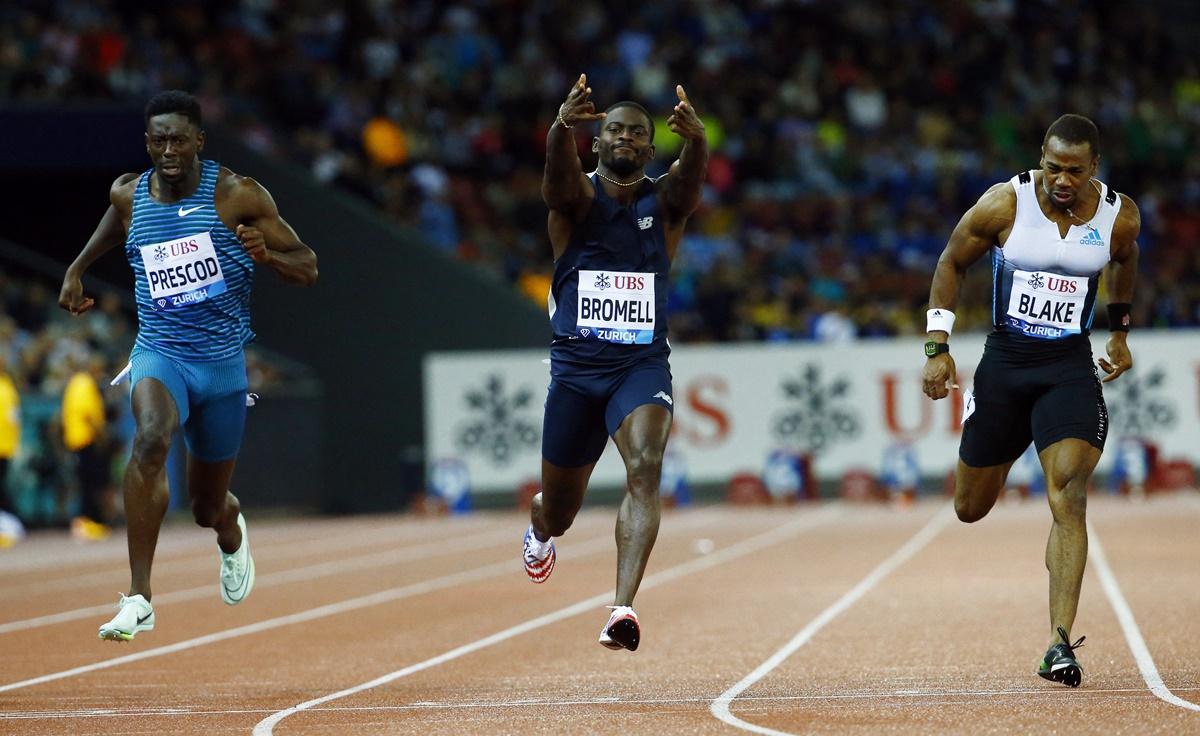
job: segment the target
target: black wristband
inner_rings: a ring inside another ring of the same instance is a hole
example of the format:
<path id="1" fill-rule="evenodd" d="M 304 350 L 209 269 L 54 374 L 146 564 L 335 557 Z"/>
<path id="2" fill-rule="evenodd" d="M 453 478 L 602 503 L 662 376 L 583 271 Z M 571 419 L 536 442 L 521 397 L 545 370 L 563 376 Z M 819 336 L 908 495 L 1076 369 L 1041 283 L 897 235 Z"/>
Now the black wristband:
<path id="1" fill-rule="evenodd" d="M 1111 303 L 1107 305 L 1110 331 L 1115 331 L 1128 332 L 1130 328 L 1131 303 Z"/>

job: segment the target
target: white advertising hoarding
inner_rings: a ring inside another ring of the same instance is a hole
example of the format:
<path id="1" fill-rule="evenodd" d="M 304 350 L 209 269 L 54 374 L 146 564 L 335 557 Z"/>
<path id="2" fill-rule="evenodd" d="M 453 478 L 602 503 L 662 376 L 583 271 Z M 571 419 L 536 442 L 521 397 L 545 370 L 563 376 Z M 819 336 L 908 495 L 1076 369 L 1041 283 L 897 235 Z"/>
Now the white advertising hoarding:
<path id="1" fill-rule="evenodd" d="M 760 472 L 770 450 L 785 449 L 811 453 L 818 478 L 832 479 L 853 468 L 878 473 L 886 450 L 898 443 L 911 443 L 922 475 L 941 476 L 956 463 L 963 403 L 961 391 L 935 403 L 921 392 L 922 338 L 909 338 L 838 344 L 751 344 L 674 348 L 671 358 L 675 417 L 670 448 L 681 457 L 693 482 L 723 482 L 741 471 Z M 424 370 L 427 462 L 454 457 L 466 463 L 473 492 L 510 492 L 539 474 L 543 406 L 550 377 L 546 350 L 444 353 L 428 355 Z M 1137 367 L 1104 387 L 1111 418 L 1109 447 L 1122 436 L 1136 436 L 1158 444 L 1163 457 L 1195 460 L 1200 448 L 1200 331 L 1133 332 L 1129 340 Z M 956 335 L 952 341 L 962 389 L 968 389 L 985 341 L 983 335 Z M 593 476 L 593 484 L 623 484 L 624 468 L 611 441 Z M 1102 355 L 1106 333 L 1092 335 L 1094 354 Z M 1106 451 L 1101 470 L 1111 462 L 1112 453 Z"/>

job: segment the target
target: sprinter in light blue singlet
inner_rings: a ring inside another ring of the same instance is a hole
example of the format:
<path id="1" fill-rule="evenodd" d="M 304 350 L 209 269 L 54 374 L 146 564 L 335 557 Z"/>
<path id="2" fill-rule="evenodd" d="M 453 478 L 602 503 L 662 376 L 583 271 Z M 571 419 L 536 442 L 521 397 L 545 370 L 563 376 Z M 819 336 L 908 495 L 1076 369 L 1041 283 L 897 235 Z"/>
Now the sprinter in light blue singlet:
<path id="1" fill-rule="evenodd" d="M 938 262 L 931 286 L 925 350 L 924 392 L 934 400 L 947 396 L 956 378 L 956 365 L 948 349 L 954 313 L 966 269 L 990 250 L 993 269 L 993 327 L 974 375 L 972 391 L 964 394 L 963 428 L 956 474 L 955 506 L 959 519 L 970 524 L 983 518 L 994 505 L 1013 464 L 1033 442 L 1043 468 L 1053 521 L 1044 559 L 1049 573 L 1049 646 L 1037 671 L 1042 678 L 1078 688 L 1083 675 L 1070 634 L 1076 615 L 1088 547 L 1085 515 L 1087 487 L 1107 439 L 1108 415 L 1089 340 L 1102 273 L 1107 279 L 1109 341 L 1099 364 L 1109 382 L 1133 366 L 1127 338 L 1138 259 L 1139 211 L 1134 201 L 1095 178 L 1100 158 L 1099 133 L 1092 121 L 1080 115 L 1064 115 L 1051 125 L 1043 138 L 1041 167 L 992 186 L 960 220 Z"/>
<path id="2" fill-rule="evenodd" d="M 551 380 L 545 406 L 542 453 L 542 491 L 534 496 L 523 552 L 527 575 L 535 583 L 545 582 L 556 565 L 553 539 L 568 530 L 581 506 L 591 472 L 611 436 L 627 469 L 627 490 L 617 521 L 618 570 L 615 599 L 598 641 L 607 648 L 637 650 L 641 628 L 632 604 L 658 531 L 661 464 L 671 423 L 673 405 L 667 336 L 668 271 L 688 217 L 699 204 L 708 159 L 704 127 L 680 85 L 676 90 L 678 101 L 666 123 L 685 143 L 668 173 L 652 181 L 644 172 L 654 153 L 654 125 L 650 114 L 636 102 L 620 102 L 597 114 L 585 76 L 581 75 L 561 107 L 548 135 L 542 194 L 549 209 L 548 230 L 556 263 L 548 306 L 554 335 L 551 350 Z M 577 123 L 600 120 L 600 133 L 591 143 L 599 161 L 595 173 L 584 175 L 572 129 Z"/>
<path id="3" fill-rule="evenodd" d="M 59 306 L 78 316 L 94 305 L 83 293 L 82 275 L 99 256 L 122 244 L 134 274 L 139 327 L 129 369 L 136 433 L 123 484 L 129 539 L 131 579 L 128 595 L 121 595 L 116 616 L 98 628 L 100 639 L 127 640 L 156 626 L 150 581 L 153 556 L 169 497 L 164 466 L 172 435 L 182 426 L 188 449 L 188 490 L 196 523 L 215 530 L 220 554 L 220 595 L 228 605 L 238 604 L 251 592 L 256 572 L 238 499 L 228 490 L 244 429 L 247 384 L 243 347 L 252 340 L 249 305 L 255 265 L 267 265 L 287 282 L 309 286 L 317 277 L 316 256 L 281 218 L 269 193 L 256 182 L 199 158 L 204 142 L 200 107 L 190 94 L 171 90 L 154 96 L 145 107 L 146 145 L 153 167 L 142 174 L 125 174 L 110 189 L 111 204 L 91 238 L 64 277 Z"/>

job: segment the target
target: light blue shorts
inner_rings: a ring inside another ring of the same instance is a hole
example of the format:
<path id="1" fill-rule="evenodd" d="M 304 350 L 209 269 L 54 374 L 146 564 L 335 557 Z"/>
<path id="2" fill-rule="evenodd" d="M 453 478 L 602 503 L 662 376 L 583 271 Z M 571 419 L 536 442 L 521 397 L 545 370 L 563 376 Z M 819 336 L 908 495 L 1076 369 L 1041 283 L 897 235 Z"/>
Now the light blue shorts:
<path id="1" fill-rule="evenodd" d="M 138 382 L 145 378 L 154 378 L 165 386 L 175 401 L 188 450 L 194 458 L 206 462 L 220 462 L 237 457 L 245 426 L 247 380 L 244 353 L 219 361 L 203 362 L 180 361 L 137 345 L 130 356 L 131 396 Z"/>

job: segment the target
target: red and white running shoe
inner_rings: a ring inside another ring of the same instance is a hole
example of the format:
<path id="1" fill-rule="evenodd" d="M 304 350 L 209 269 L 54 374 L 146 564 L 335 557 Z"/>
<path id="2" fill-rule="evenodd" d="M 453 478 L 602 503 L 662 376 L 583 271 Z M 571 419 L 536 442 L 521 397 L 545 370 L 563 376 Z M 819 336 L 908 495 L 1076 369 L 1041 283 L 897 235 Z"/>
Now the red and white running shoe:
<path id="1" fill-rule="evenodd" d="M 536 538 L 531 524 L 524 538 L 523 560 L 526 572 L 531 582 L 540 584 L 547 580 L 554 568 L 556 559 L 556 553 L 552 539 L 544 543 Z"/>

